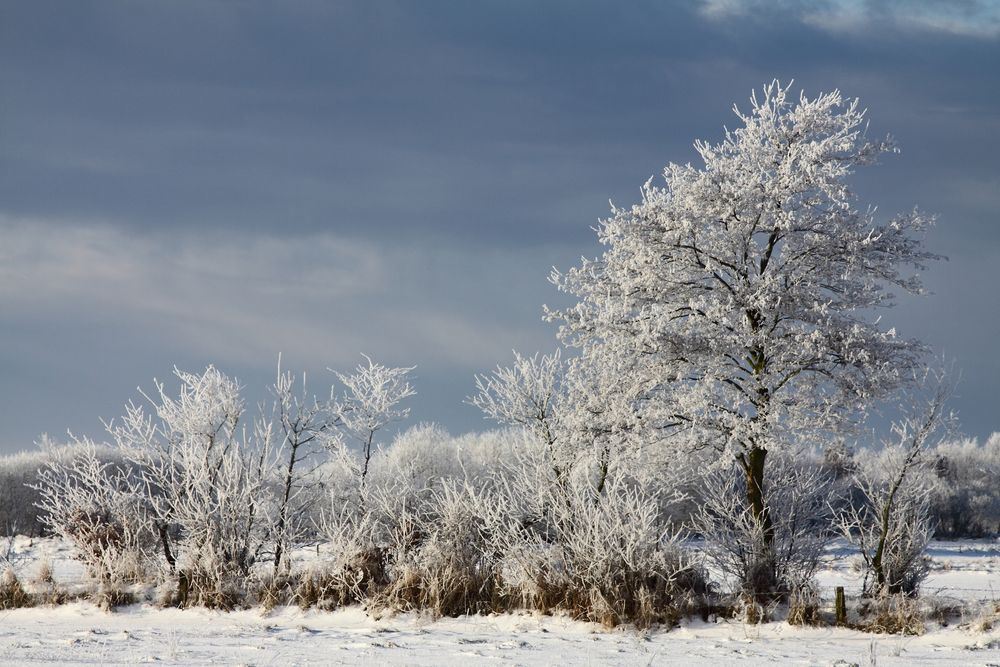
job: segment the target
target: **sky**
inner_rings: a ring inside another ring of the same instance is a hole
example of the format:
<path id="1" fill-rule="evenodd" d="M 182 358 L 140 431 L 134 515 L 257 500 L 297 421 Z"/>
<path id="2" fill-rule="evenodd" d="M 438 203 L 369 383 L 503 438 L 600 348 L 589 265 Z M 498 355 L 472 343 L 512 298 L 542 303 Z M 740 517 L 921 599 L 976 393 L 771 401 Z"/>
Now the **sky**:
<path id="1" fill-rule="evenodd" d="M 473 376 L 511 359 L 511 351 L 555 350 L 555 325 L 542 321 L 542 306 L 567 303 L 547 280 L 553 266 L 564 269 L 600 253 L 593 227 L 615 205 L 634 204 L 645 181 L 671 162 L 695 161 L 694 139 L 717 141 L 737 122 L 731 107 L 776 77 L 812 94 L 837 88 L 869 109 L 871 137 L 893 134 L 902 151 L 856 174 L 852 184 L 863 205 L 876 204 L 884 215 L 916 206 L 939 216 L 927 247 L 950 258 L 932 265 L 924 278 L 930 295 L 903 299 L 883 320 L 953 361 L 961 377 L 953 403 L 965 434 L 982 437 L 1000 428 L 1000 299 L 996 275 L 1000 254 L 1000 3 L 991 0 L 911 1 L 818 0 L 653 2 L 362 0 L 356 2 L 173 0 L 168 2 L 0 0 L 0 451 L 29 450 L 40 433 L 101 436 L 102 424 L 157 378 L 214 364 L 246 385 L 250 401 L 263 400 L 281 354 L 283 367 L 305 372 L 312 391 L 327 395 L 336 370 L 350 369 L 367 354 L 389 365 L 416 365 L 411 422 L 434 421 L 457 433 L 491 427 L 464 399 L 474 390 Z"/>

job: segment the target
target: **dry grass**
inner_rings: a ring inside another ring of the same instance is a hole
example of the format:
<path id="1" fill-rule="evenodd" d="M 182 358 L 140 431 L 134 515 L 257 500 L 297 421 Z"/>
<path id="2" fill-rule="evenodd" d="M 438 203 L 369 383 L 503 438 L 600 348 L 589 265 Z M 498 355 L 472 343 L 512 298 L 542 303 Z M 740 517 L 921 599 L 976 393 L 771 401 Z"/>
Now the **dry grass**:
<path id="1" fill-rule="evenodd" d="M 820 596 L 812 586 L 803 586 L 793 589 L 789 596 L 787 621 L 790 625 L 803 626 L 818 626 L 823 624 Z"/>
<path id="2" fill-rule="evenodd" d="M 862 618 L 859 628 L 869 632 L 892 634 L 915 635 L 921 635 L 926 631 L 924 615 L 921 611 L 919 602 L 917 598 L 901 594 L 885 595 L 873 599 L 864 604 L 860 610 Z"/>
<path id="3" fill-rule="evenodd" d="M 37 604 L 41 604 L 53 606 L 67 602 L 69 596 L 65 590 L 58 585 L 54 578 L 53 572 L 51 564 L 48 560 L 43 560 L 40 564 L 36 574 L 30 584 L 31 592 Z"/>
<path id="4" fill-rule="evenodd" d="M 32 598 L 25 590 L 12 568 L 8 567 L 0 577 L 0 609 L 13 609 L 32 606 L 33 602 Z"/>
<path id="5" fill-rule="evenodd" d="M 981 603 L 974 608 L 965 608 L 963 611 L 963 625 L 975 632 L 986 633 L 991 632 L 1000 626 L 1000 602 L 996 601 Z"/>

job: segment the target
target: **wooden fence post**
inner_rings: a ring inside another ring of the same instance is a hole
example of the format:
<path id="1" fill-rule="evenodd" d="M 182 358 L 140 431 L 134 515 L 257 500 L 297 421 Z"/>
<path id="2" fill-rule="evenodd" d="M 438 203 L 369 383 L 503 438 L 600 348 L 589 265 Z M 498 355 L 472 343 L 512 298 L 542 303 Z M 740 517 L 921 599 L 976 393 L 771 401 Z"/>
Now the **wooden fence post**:
<path id="1" fill-rule="evenodd" d="M 841 626 L 846 625 L 846 617 L 847 619 L 846 609 L 845 592 L 843 586 L 837 586 L 835 590 L 835 603 L 836 625 Z"/>

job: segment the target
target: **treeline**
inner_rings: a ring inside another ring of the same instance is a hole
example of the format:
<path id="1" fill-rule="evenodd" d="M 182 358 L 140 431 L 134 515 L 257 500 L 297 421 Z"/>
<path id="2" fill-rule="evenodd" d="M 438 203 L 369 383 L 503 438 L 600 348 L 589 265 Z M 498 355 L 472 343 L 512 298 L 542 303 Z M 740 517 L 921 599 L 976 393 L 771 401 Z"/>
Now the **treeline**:
<path id="1" fill-rule="evenodd" d="M 923 476 L 932 483 L 930 510 L 934 525 L 934 537 L 938 539 L 986 538 L 1000 536 L 1000 433 L 995 433 L 984 441 L 973 438 L 960 438 L 944 440 L 930 446 L 923 464 Z M 492 453 L 496 459 L 507 441 L 516 442 L 526 437 L 515 430 L 493 431 L 453 436 L 435 425 L 418 425 L 400 433 L 390 445 L 375 458 L 379 462 L 392 452 L 392 457 L 405 458 L 410 451 L 410 475 L 426 474 L 428 479 L 454 477 L 459 468 Z M 81 451 L 81 444 L 56 443 L 45 437 L 37 449 L 0 457 L 0 529 L 6 535 L 43 536 L 48 532 L 39 516 L 37 483 L 39 470 L 51 461 L 70 460 Z M 822 450 L 804 450 L 795 457 L 800 465 L 829 475 L 847 489 L 844 498 L 858 500 L 858 491 L 852 487 L 853 474 L 862 466 L 872 467 L 878 465 L 878 454 L 866 448 L 838 445 Z M 694 510 L 704 504 L 701 480 L 696 474 L 682 487 L 684 498 L 669 505 L 663 519 L 675 525 L 689 524 Z M 109 463 L 119 463 L 121 457 L 113 447 L 105 446 L 98 449 L 98 458 Z M 323 515 L 323 504 L 310 504 L 306 522 L 318 525 Z M 425 449 L 431 452 L 462 452 L 466 460 L 456 454 L 453 458 L 412 452 Z"/>

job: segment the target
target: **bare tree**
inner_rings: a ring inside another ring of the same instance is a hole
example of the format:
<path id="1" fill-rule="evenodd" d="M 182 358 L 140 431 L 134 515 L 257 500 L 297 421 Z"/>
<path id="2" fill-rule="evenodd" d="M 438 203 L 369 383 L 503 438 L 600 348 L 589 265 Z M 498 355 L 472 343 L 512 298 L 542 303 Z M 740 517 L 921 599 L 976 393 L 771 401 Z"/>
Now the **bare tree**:
<path id="1" fill-rule="evenodd" d="M 318 500 L 316 490 L 321 481 L 318 474 L 318 464 L 310 462 L 339 439 L 339 433 L 335 430 L 340 422 L 329 404 L 323 403 L 307 393 L 305 373 L 301 376 L 301 393 L 295 392 L 295 381 L 291 372 L 281 372 L 279 356 L 278 378 L 272 388 L 274 399 L 271 416 L 272 422 L 276 422 L 281 443 L 276 454 L 281 466 L 275 523 L 273 528 L 274 550 L 273 556 L 275 573 L 279 572 L 288 547 L 301 539 L 309 528 L 306 518 L 310 504 Z"/>

